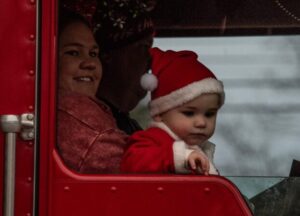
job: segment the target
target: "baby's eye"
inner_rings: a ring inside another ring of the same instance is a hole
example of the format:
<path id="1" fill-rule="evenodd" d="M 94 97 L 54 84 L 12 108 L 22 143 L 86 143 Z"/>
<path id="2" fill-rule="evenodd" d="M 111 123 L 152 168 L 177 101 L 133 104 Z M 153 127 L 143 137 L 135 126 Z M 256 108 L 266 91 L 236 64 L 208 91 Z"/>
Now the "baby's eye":
<path id="1" fill-rule="evenodd" d="M 195 112 L 193 111 L 182 111 L 182 114 L 188 117 L 190 117 L 194 116 Z"/>
<path id="2" fill-rule="evenodd" d="M 79 56 L 79 51 L 75 50 L 69 50 L 65 52 L 66 55 L 75 56 Z"/>
<path id="3" fill-rule="evenodd" d="M 210 111 L 208 112 L 207 113 L 206 111 L 205 116 L 209 118 L 215 116 L 217 112 L 215 111 Z"/>
<path id="4" fill-rule="evenodd" d="M 99 56 L 99 52 L 97 51 L 90 51 L 89 54 L 91 57 L 98 57 Z"/>

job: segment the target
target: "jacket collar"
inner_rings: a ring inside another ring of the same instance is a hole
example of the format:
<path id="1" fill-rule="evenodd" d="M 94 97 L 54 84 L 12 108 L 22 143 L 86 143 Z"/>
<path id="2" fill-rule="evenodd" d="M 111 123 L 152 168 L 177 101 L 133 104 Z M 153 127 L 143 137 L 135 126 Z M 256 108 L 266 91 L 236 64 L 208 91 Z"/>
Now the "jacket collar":
<path id="1" fill-rule="evenodd" d="M 149 126 L 149 128 L 151 127 L 155 127 L 159 128 L 163 130 L 175 140 L 177 140 L 175 141 L 181 140 L 166 124 L 162 122 L 152 121 Z"/>

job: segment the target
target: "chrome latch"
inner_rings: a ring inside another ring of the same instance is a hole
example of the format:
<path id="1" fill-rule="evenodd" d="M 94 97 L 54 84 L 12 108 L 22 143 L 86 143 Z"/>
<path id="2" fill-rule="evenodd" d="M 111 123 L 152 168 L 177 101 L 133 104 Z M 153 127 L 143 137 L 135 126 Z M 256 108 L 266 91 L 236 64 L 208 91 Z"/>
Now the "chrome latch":
<path id="1" fill-rule="evenodd" d="M 2 115 L 0 120 L 1 124 L 1 128 L 4 133 L 16 133 L 20 132 L 21 129 L 20 120 L 19 116 L 15 115 Z"/>
<path id="2" fill-rule="evenodd" d="M 22 139 L 25 140 L 33 140 L 35 135 L 34 132 L 34 114 L 30 113 L 23 113 L 20 118 L 21 128 L 21 132 L 20 134 Z"/>

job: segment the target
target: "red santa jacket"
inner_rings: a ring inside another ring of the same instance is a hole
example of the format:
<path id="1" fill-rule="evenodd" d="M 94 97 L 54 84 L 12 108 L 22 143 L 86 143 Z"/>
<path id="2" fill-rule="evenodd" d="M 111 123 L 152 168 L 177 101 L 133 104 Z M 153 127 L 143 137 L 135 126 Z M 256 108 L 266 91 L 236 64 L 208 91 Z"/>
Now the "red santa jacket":
<path id="1" fill-rule="evenodd" d="M 144 131 L 139 131 L 133 134 L 128 140 L 129 147 L 126 152 L 122 160 L 121 167 L 121 172 L 148 173 L 191 173 L 191 171 L 186 168 L 186 158 L 192 151 L 197 150 L 203 151 L 208 157 L 210 161 L 210 167 L 209 174 L 218 174 L 218 172 L 213 164 L 213 157 L 215 145 L 207 141 L 206 142 L 196 146 L 189 146 L 177 136 L 163 123 L 153 123 L 150 128 Z"/>

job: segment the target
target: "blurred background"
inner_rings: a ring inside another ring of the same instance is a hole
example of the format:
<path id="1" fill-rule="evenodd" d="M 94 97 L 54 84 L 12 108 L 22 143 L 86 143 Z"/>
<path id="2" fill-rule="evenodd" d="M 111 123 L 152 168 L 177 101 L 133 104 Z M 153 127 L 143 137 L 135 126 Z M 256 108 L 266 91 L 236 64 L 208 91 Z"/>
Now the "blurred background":
<path id="1" fill-rule="evenodd" d="M 226 93 L 225 105 L 221 109 L 218 116 L 216 131 L 211 140 L 217 145 L 215 157 L 215 162 L 222 175 L 231 176 L 289 176 L 293 159 L 300 160 L 300 147 L 299 143 L 300 131 L 300 36 L 263 36 L 231 37 L 165 38 L 156 38 L 153 45 L 165 50 L 169 49 L 178 50 L 192 50 L 198 53 L 198 59 L 210 68 L 224 84 Z M 134 111 L 133 115 L 146 127 L 150 120 L 147 111 L 148 95 Z"/>

